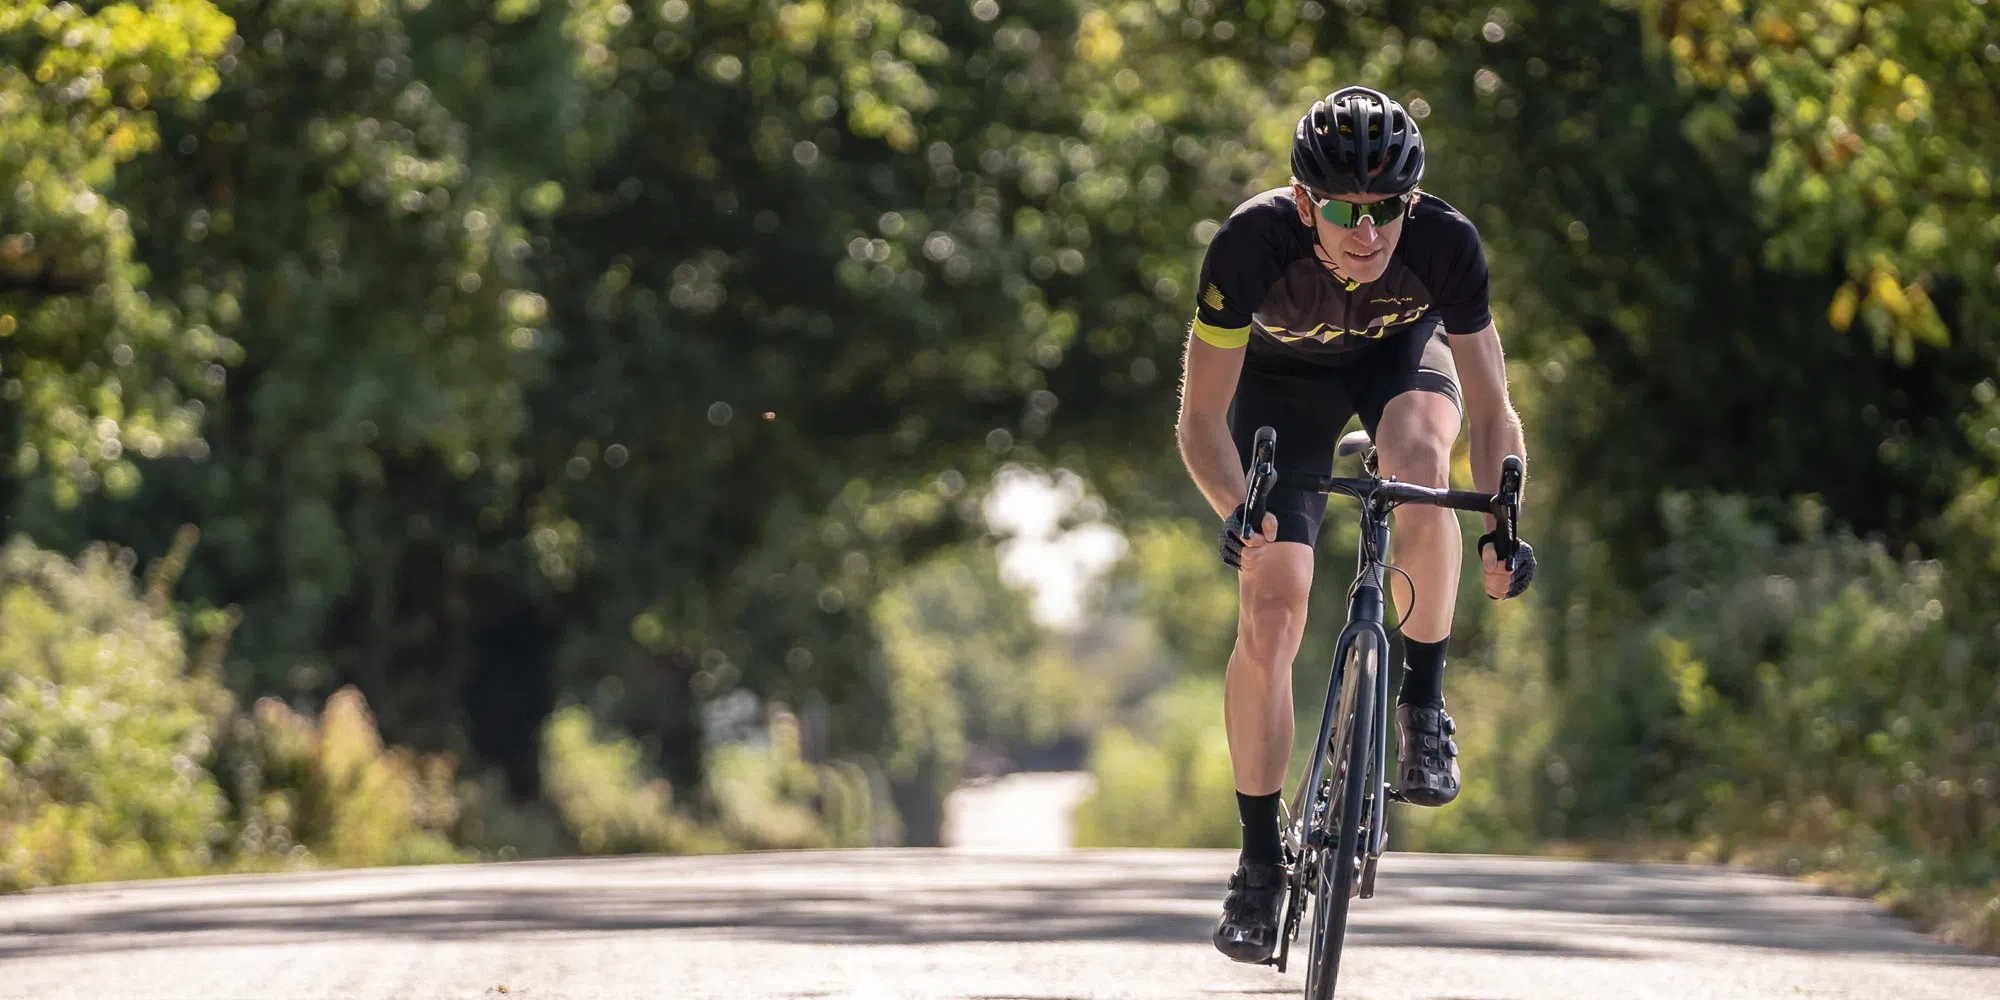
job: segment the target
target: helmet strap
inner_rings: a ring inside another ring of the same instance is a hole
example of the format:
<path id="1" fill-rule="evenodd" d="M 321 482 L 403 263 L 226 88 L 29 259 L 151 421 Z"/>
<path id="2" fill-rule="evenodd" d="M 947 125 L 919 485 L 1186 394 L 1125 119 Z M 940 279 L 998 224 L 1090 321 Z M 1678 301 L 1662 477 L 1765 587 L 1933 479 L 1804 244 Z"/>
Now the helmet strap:
<path id="1" fill-rule="evenodd" d="M 1315 246 L 1321 255 L 1321 259 L 1335 277 L 1343 283 L 1346 291 L 1351 292 L 1357 290 L 1361 283 L 1342 273 L 1333 253 L 1324 246 L 1317 224 L 1313 224 L 1312 228 Z"/>

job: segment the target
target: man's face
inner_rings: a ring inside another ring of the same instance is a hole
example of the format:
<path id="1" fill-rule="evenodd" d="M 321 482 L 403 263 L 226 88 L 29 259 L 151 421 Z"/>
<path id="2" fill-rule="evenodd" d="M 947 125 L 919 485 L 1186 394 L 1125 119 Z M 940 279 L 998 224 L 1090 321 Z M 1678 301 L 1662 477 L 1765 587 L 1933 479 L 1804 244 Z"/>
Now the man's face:
<path id="1" fill-rule="evenodd" d="M 1342 279 L 1363 283 L 1375 281 L 1383 275 L 1400 236 L 1410 196 L 1376 195 L 1335 195 L 1323 200 L 1295 182 L 1294 197 L 1301 221 L 1316 228 L 1319 236 L 1321 262 Z M 1379 222 L 1369 214 L 1334 205 L 1331 210 L 1336 217 L 1352 217 L 1350 225 L 1337 225 L 1326 218 L 1321 206 L 1330 200 L 1358 206 L 1377 206 L 1374 213 L 1381 214 L 1396 205 L 1395 215 L 1387 221 Z"/>

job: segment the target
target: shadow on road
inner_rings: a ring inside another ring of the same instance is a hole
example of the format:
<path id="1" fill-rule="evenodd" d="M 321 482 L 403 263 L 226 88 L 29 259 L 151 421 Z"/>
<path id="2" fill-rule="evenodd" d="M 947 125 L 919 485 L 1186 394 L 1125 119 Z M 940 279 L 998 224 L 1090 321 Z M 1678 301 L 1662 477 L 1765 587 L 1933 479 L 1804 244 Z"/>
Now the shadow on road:
<path id="1" fill-rule="evenodd" d="M 501 936 L 656 932 L 790 943 L 897 945 L 972 942 L 1207 941 L 1228 863 L 1151 865 L 1132 854 L 986 859 L 900 852 L 900 861 L 856 855 L 765 855 L 712 859 L 616 859 L 538 868 L 531 865 L 488 867 L 459 886 L 399 891 L 395 874 L 325 875 L 176 890 L 173 882 L 136 886 L 68 912 L 24 918 L 0 898 L 0 959 L 147 948 L 318 942 L 333 937 L 485 941 Z M 1372 948 L 1413 947 L 1606 958 L 1639 958 L 1677 942 L 1699 941 L 1799 952 L 1903 955 L 1933 963 L 2000 965 L 1909 933 L 1906 925 L 1845 901 L 1774 890 L 1771 885 L 1664 867 L 1552 865 L 1523 874 L 1494 874 L 1491 864 L 1429 857 L 1400 869 L 1387 857 L 1379 897 L 1357 905 L 1349 940 Z M 447 869 L 426 873 L 432 883 L 449 878 Z"/>
<path id="2" fill-rule="evenodd" d="M 1635 938 L 1661 942 L 1695 942 L 1791 952 L 1904 957 L 1928 963 L 2000 968 L 2000 959 L 1971 954 L 1916 932 L 1914 926 L 1868 903 L 1779 878 L 1682 865 L 1637 865 L 1521 860 L 1526 872 L 1498 872 L 1472 858 L 1428 855 L 1410 869 L 1393 870 L 1385 857 L 1381 893 L 1435 906 L 1491 911 L 1490 920 L 1532 927 L 1539 921 L 1559 922 L 1569 929 L 1598 930 L 1625 943 Z M 1423 929 L 1384 922 L 1359 928 L 1371 945 L 1406 943 Z M 1478 918 L 1451 922 L 1458 926 L 1482 923 Z"/>

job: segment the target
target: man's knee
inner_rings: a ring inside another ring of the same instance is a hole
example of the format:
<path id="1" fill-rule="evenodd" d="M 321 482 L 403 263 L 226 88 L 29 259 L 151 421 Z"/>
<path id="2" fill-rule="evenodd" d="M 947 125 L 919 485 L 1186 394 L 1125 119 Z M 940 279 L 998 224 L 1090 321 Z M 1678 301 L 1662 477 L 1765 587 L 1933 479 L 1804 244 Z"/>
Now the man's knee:
<path id="1" fill-rule="evenodd" d="M 1239 644 L 1247 656 L 1259 666 L 1269 669 L 1281 664 L 1287 666 L 1303 635 L 1311 580 L 1311 549 L 1296 543 L 1278 543 L 1287 546 L 1295 545 L 1303 552 L 1300 558 L 1265 560 L 1255 575 L 1244 577 L 1239 616 Z"/>
<path id="2" fill-rule="evenodd" d="M 1424 486 L 1443 488 L 1448 480 L 1452 440 L 1417 434 L 1398 442 L 1393 451 L 1383 449 L 1379 460 L 1383 475 L 1393 475 L 1401 481 Z"/>
<path id="3" fill-rule="evenodd" d="M 1458 411 L 1448 398 L 1435 393 L 1416 391 L 1397 396 L 1385 410 L 1378 432 L 1378 451 L 1382 474 L 1418 485 L 1442 488 L 1448 483 L 1451 450 L 1459 430 Z"/>

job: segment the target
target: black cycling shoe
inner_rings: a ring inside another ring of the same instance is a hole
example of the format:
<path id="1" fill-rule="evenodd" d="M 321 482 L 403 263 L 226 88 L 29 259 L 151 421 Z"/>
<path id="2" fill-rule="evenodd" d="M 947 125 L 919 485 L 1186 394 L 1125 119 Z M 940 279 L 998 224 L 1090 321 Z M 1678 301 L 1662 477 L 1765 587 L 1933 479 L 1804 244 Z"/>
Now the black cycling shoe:
<path id="1" fill-rule="evenodd" d="M 1260 963 L 1270 958 L 1276 948 L 1288 871 L 1285 866 L 1277 864 L 1242 863 L 1230 879 L 1222 916 L 1215 929 L 1212 940 L 1219 951 L 1237 962 Z"/>
<path id="2" fill-rule="evenodd" d="M 1403 799 L 1418 806 L 1442 806 L 1454 800 L 1460 789 L 1460 775 L 1457 759 L 1458 749 L 1452 738 L 1456 726 L 1441 705 L 1422 705 L 1400 704 L 1397 709 L 1401 779 L 1400 792 Z"/>

